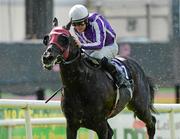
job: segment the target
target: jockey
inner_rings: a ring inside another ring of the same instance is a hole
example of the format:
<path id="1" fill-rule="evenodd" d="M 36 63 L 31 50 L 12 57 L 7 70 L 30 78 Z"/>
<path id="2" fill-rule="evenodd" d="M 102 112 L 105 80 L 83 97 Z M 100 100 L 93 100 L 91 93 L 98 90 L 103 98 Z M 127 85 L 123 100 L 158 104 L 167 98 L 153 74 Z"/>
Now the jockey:
<path id="1" fill-rule="evenodd" d="M 129 88 L 130 91 L 132 91 L 130 85 L 131 87 L 131 83 L 125 78 L 124 74 L 116 70 L 116 67 L 109 61 L 117 55 L 118 51 L 118 46 L 116 42 L 116 34 L 112 28 L 109 22 L 101 15 L 97 13 L 89 13 L 87 8 L 83 5 L 77 4 L 72 7 L 69 12 L 69 18 L 70 18 L 72 22 L 72 26 L 74 26 L 74 31 L 78 38 L 77 44 L 88 53 L 93 57 L 97 59 L 100 59 L 102 67 L 109 72 L 114 79 L 119 88 L 123 86 Z"/>

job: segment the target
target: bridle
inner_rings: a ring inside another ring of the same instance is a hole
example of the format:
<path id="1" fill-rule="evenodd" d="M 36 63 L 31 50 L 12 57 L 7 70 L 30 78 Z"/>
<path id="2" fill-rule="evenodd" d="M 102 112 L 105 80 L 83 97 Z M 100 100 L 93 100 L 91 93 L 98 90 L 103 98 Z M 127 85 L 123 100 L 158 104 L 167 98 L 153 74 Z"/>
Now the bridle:
<path id="1" fill-rule="evenodd" d="M 49 33 L 50 39 L 49 44 L 52 45 L 50 44 L 54 45 L 53 44 L 60 49 L 61 54 L 64 58 L 66 60 L 69 56 L 69 49 L 68 44 L 69 46 L 69 39 L 68 41 L 66 40 L 67 42 L 68 43 L 63 46 L 62 45 L 64 44 L 59 44 L 58 42 L 59 36 L 61 36 L 65 38 L 66 39 L 68 39 L 71 35 L 69 31 L 64 29 L 60 27 L 55 27 L 50 33 L 50 35 Z"/>
<path id="2" fill-rule="evenodd" d="M 81 57 L 81 51 L 79 48 L 77 54 L 73 59 L 69 60 L 65 60 L 63 56 L 61 55 L 60 55 L 56 58 L 58 59 L 56 63 L 56 64 L 60 64 L 65 65 L 72 64 L 73 63 Z"/>

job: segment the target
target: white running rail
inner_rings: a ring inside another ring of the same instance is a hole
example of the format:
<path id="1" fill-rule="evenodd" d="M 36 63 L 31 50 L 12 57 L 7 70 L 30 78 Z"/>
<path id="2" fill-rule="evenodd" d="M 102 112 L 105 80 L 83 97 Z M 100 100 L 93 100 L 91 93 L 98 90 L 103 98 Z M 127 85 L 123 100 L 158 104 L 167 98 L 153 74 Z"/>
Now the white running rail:
<path id="1" fill-rule="evenodd" d="M 60 101 L 50 101 L 47 103 L 44 102 L 46 101 L 36 100 L 23 100 L 5 99 L 0 99 L 0 107 L 3 108 L 15 108 L 24 109 L 25 111 L 25 119 L 20 119 L 4 120 L 0 120 L 0 126 L 7 126 L 12 127 L 12 126 L 25 124 L 26 130 L 26 139 L 33 139 L 32 136 L 32 124 L 65 124 L 66 122 L 65 118 L 47 118 L 31 119 L 30 113 L 30 109 L 60 109 Z M 171 139 L 175 139 L 175 132 L 174 117 L 174 113 L 176 112 L 180 112 L 180 104 L 154 104 L 155 108 L 160 112 L 170 113 L 169 114 L 170 130 Z M 93 132 L 90 132 L 90 137 L 91 139 L 94 137 Z M 11 130 L 13 129 L 9 128 L 9 138 L 11 138 Z"/>

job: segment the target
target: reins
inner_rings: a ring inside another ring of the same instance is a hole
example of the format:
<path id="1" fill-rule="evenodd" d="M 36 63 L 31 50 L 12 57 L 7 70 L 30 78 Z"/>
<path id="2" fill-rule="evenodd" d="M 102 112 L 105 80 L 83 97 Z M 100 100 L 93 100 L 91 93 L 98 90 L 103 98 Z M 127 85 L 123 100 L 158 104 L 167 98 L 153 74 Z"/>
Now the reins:
<path id="1" fill-rule="evenodd" d="M 61 56 L 58 57 L 61 59 L 61 62 L 56 62 L 56 64 L 62 64 L 66 65 L 71 64 L 76 61 L 80 56 L 81 58 L 81 53 L 84 53 L 89 59 L 94 60 L 98 60 L 95 58 L 90 56 L 90 55 L 80 48 L 79 50 L 78 48 L 78 53 L 74 59 L 68 61 L 64 60 L 65 59 Z M 65 87 L 66 86 L 62 86 L 62 87 L 56 90 L 53 95 L 48 98 L 45 102 L 46 103 L 48 103 L 58 92 L 62 91 Z M 101 67 L 101 66 L 100 63 L 98 67 L 94 67 L 89 64 L 88 63 L 87 61 L 83 60 L 83 62 L 87 67 L 92 69 L 95 70 L 102 68 Z"/>
<path id="2" fill-rule="evenodd" d="M 96 58 L 95 58 L 91 56 L 83 50 L 81 48 L 81 52 L 85 54 L 89 59 L 93 61 L 93 60 L 97 61 L 99 65 L 97 67 L 91 66 L 84 58 L 83 62 L 87 67 L 91 69 L 96 70 L 101 68 L 101 66 Z"/>
<path id="3" fill-rule="evenodd" d="M 81 55 L 81 51 L 82 50 L 78 49 L 78 53 L 76 57 L 74 59 L 67 61 L 66 62 L 64 59 L 63 64 L 66 64 L 67 65 L 72 63 L 76 61 Z"/>
<path id="4" fill-rule="evenodd" d="M 85 54 L 89 59 L 93 61 L 94 60 L 96 60 L 97 61 L 99 65 L 96 67 L 94 67 L 89 64 L 88 63 L 84 58 L 83 62 L 87 67 L 91 69 L 96 70 L 101 68 L 101 66 L 97 60 L 97 59 L 91 56 L 82 49 L 80 49 L 82 48 L 78 49 L 78 53 L 74 59 L 67 61 L 68 60 L 63 60 L 65 59 L 61 56 L 58 57 L 61 59 L 61 62 L 56 62 L 56 64 L 61 64 L 59 63 L 66 65 L 71 64 L 77 60 L 81 55 L 81 53 Z"/>

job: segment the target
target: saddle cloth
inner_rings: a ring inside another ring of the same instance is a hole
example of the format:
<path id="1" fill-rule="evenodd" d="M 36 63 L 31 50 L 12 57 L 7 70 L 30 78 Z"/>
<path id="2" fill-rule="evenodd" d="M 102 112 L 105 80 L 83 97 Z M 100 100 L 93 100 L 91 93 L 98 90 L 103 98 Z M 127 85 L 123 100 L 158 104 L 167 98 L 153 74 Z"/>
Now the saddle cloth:
<path id="1" fill-rule="evenodd" d="M 128 71 L 126 67 L 123 62 L 124 61 L 127 59 L 120 57 L 116 57 L 112 59 L 111 62 L 111 63 L 115 65 L 116 69 L 122 73 L 123 75 L 124 73 L 124 77 L 129 80 L 130 78 L 130 74 L 129 76 Z"/>

